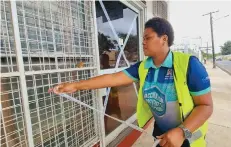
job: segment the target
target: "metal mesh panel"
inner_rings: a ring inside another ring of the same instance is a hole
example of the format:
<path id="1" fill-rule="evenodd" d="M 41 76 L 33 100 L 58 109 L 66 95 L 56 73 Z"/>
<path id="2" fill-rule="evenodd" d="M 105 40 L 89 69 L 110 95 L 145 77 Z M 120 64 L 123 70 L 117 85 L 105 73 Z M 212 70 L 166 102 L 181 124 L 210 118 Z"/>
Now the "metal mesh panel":
<path id="1" fill-rule="evenodd" d="M 95 128 L 94 119 L 94 114 L 92 110 L 88 109 L 77 104 L 69 101 L 65 99 L 60 98 L 60 96 L 54 95 L 49 94 L 47 91 L 50 86 L 58 83 L 59 75 L 62 82 L 73 82 L 73 81 L 86 79 L 92 76 L 90 70 L 84 71 L 76 71 L 60 73 L 47 74 L 27 76 L 26 78 L 27 82 L 28 89 L 29 105 L 31 114 L 34 143 L 38 146 L 42 144 L 45 146 L 61 146 L 65 144 L 65 140 L 68 146 L 79 146 L 83 145 L 86 141 L 91 139 L 96 136 Z M 93 99 L 95 99 L 95 91 L 89 91 L 85 90 L 83 91 L 79 91 L 71 95 L 82 101 L 89 105 L 93 106 Z"/>
<path id="2" fill-rule="evenodd" d="M 1 147 L 26 147 L 27 145 L 26 135 L 25 128 L 24 114 L 22 108 L 23 110 L 22 103 L 22 99 L 20 91 L 19 82 L 19 78 L 17 77 L 11 77 L 9 78 L 1 78 L 1 117 L 1 141 L 0 143 Z"/>
<path id="3" fill-rule="evenodd" d="M 23 1 L 21 2 L 17 2 L 17 9 L 22 49 L 24 57 L 25 69 L 27 71 L 39 70 L 62 69 L 72 68 L 76 67 L 79 63 L 83 63 L 85 67 L 93 67 L 93 60 L 92 33 L 92 19 L 91 8 L 88 2 L 82 2 L 78 1 L 66 2 L 61 1 L 55 2 L 43 1 L 39 2 L 31 1 Z"/>
<path id="4" fill-rule="evenodd" d="M 16 3 L 18 22 L 13 25 L 18 25 L 22 52 L 23 64 L 17 65 L 24 68 L 26 72 L 18 72 L 16 66 L 16 57 L 14 39 L 15 37 L 13 32 L 10 3 L 3 1 L 1 5 L 1 71 L 6 73 L 1 78 L 1 138 L 0 147 L 4 146 L 8 147 L 17 146 L 24 147 L 28 146 L 28 141 L 32 140 L 35 146 L 49 147 L 68 146 L 88 146 L 99 141 L 99 122 L 97 114 L 90 109 L 84 107 L 53 94 L 47 92 L 49 88 L 61 82 L 71 82 L 86 79 L 96 75 L 96 53 L 94 41 L 94 31 L 92 7 L 92 2 L 86 1 L 18 1 Z M 96 90 L 85 90 L 76 92 L 72 96 L 91 106 L 97 107 Z M 19 86 L 19 78 L 27 89 L 27 93 L 28 97 L 22 97 L 20 93 L 21 89 Z M 30 113 L 31 126 L 25 123 L 24 111 Z M 26 126 L 32 128 L 32 139 L 27 138 Z M 26 102 L 22 104 L 22 99 L 28 99 L 28 104 L 29 108 L 22 110 L 23 106 Z M 7 74 L 7 72 L 15 72 L 15 74 Z M 19 76 L 25 76 L 25 80 Z M 17 74 L 17 78 L 12 76 Z"/>
<path id="5" fill-rule="evenodd" d="M 12 21 L 10 10 L 10 3 L 6 1 L 1 1 L 1 33 L 0 40 L 1 44 L 0 48 L 1 52 L 1 73 L 4 73 L 13 72 L 17 71 L 16 62 L 15 47 L 14 43 L 13 30 L 12 24 L 11 19 Z"/>
<path id="6" fill-rule="evenodd" d="M 165 1 L 153 1 L 153 12 L 154 16 L 162 17 L 163 18 L 168 19 L 168 15 L 167 12 L 168 14 L 167 2 Z"/>

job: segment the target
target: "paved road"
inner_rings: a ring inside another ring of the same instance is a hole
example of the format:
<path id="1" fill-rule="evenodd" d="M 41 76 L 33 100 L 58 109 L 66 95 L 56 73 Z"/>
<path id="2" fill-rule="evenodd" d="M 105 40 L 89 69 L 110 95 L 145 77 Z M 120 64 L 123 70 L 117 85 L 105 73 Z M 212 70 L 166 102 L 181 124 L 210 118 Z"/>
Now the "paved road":
<path id="1" fill-rule="evenodd" d="M 231 74 L 231 61 L 216 61 L 217 66 L 218 66 L 224 70 L 227 70 L 225 71 Z"/>

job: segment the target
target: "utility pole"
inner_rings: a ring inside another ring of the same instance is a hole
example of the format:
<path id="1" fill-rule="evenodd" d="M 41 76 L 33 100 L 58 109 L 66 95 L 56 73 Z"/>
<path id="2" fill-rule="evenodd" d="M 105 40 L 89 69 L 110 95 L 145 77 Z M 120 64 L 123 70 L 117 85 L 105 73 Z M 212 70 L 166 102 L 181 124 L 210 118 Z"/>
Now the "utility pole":
<path id="1" fill-rule="evenodd" d="M 219 9 L 218 11 L 210 12 L 206 14 L 202 15 L 203 16 L 210 15 L 210 23 L 211 33 L 212 47 L 213 63 L 213 68 L 215 68 L 216 67 L 215 62 L 215 56 L 214 43 L 213 29 L 213 19 L 212 14 L 215 13 L 219 12 Z"/>

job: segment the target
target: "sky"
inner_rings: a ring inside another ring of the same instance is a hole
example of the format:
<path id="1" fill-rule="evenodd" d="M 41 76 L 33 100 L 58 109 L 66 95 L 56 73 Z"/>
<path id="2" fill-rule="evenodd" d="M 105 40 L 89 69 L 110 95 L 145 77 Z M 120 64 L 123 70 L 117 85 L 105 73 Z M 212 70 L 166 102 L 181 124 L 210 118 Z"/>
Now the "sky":
<path id="1" fill-rule="evenodd" d="M 136 21 L 133 22 L 133 21 L 135 17 L 136 18 L 137 18 L 136 13 L 131 10 L 127 8 L 125 9 L 123 9 L 123 17 L 118 19 L 114 20 L 111 21 L 114 28 L 117 34 L 119 33 L 123 33 L 127 34 L 128 33 L 130 28 L 132 25 L 132 21 L 133 23 L 133 28 L 132 29 L 131 34 L 133 35 L 137 35 L 137 23 Z M 115 39 L 115 38 L 113 34 L 112 30 L 108 22 L 103 22 L 103 18 L 102 17 L 98 17 L 97 19 L 97 23 L 98 31 L 102 33 L 102 31 L 105 35 L 112 36 L 110 37 Z"/>
<path id="2" fill-rule="evenodd" d="M 209 15 L 203 17 L 202 15 L 212 11 L 216 11 L 219 10 L 219 12 L 213 14 L 214 20 L 214 37 L 215 51 L 216 53 L 220 52 L 220 48 L 226 41 L 231 40 L 231 1 L 169 1 L 169 20 L 174 28 L 175 36 L 175 44 L 180 44 L 184 40 L 190 40 L 187 38 L 195 38 L 202 37 L 202 46 L 206 46 L 207 42 L 209 42 L 209 46 L 211 46 L 211 36 L 210 23 L 210 19 Z M 229 14 L 230 16 L 217 20 L 215 20 Z M 189 39 L 195 42 L 201 41 L 198 39 Z"/>

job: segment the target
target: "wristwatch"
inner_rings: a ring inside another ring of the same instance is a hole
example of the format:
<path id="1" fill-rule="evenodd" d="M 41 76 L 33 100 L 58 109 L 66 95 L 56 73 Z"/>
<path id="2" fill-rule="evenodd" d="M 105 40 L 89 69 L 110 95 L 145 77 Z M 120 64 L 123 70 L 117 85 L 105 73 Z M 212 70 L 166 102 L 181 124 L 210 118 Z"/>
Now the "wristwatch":
<path id="1" fill-rule="evenodd" d="M 192 137 L 192 133 L 190 132 L 191 131 L 186 128 L 181 124 L 179 127 L 180 128 L 183 130 L 185 138 L 188 139 L 190 139 Z"/>

